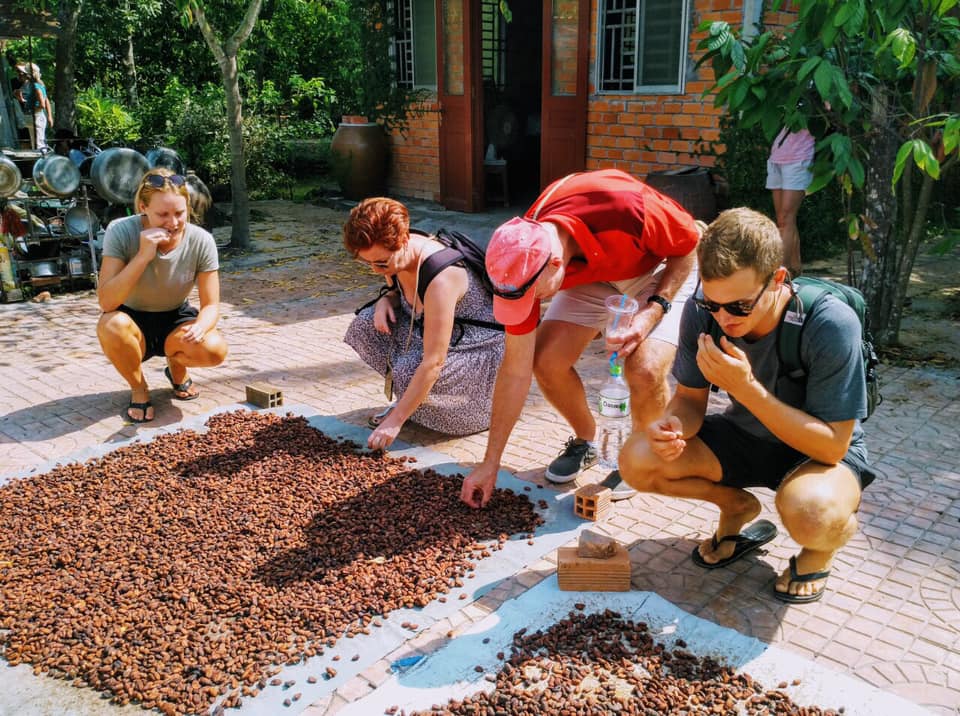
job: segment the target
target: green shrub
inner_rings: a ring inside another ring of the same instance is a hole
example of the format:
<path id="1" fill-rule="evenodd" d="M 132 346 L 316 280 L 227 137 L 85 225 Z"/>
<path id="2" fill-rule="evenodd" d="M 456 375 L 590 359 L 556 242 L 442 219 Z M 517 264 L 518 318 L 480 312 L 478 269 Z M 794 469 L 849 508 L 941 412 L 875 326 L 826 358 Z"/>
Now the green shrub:
<path id="1" fill-rule="evenodd" d="M 290 77 L 291 102 L 295 106 L 299 120 L 316 122 L 315 130 L 322 134 L 330 134 L 336 129 L 332 119 L 332 109 L 336 100 L 336 93 L 328 87 L 323 78 L 315 77 L 308 80 L 303 79 L 299 74 L 295 74 Z"/>
<path id="2" fill-rule="evenodd" d="M 249 91 L 244 103 L 243 134 L 248 189 L 251 199 L 274 198 L 288 193 L 293 177 L 315 177 L 329 172 L 329 137 L 333 128 L 329 113 L 329 92 L 320 80 L 304 81 L 298 77 L 293 81 L 295 98 L 310 97 L 317 110 L 311 118 L 302 120 L 285 116 L 283 112 L 287 107 L 272 81 L 266 81 L 258 90 L 252 82 L 245 83 Z M 223 89 L 217 84 L 209 83 L 199 90 L 187 90 L 176 77 L 170 79 L 161 93 L 142 100 L 140 111 L 145 135 L 155 142 L 175 149 L 189 166 L 207 183 L 215 197 L 222 200 L 230 194 L 231 168 Z"/>
<path id="3" fill-rule="evenodd" d="M 141 93 L 138 112 L 141 122 L 143 136 L 152 138 L 160 144 L 167 143 L 171 134 L 181 115 L 188 100 L 189 91 L 180 81 L 178 77 L 172 76 L 159 94 Z"/>
<path id="4" fill-rule="evenodd" d="M 328 176 L 332 173 L 332 157 L 330 151 L 331 137 L 316 139 L 302 139 L 296 138 L 286 140 L 287 161 L 283 168 L 293 176 L 300 179 Z"/>
<path id="5" fill-rule="evenodd" d="M 96 85 L 79 92 L 76 104 L 78 130 L 81 136 L 91 136 L 99 145 L 114 142 L 123 144 L 137 139 L 140 135 L 140 122 L 120 102 L 104 94 L 101 88 Z"/>
<path id="6" fill-rule="evenodd" d="M 203 90 L 186 97 L 180 111 L 172 120 L 164 142 L 179 152 L 184 159 L 207 183 L 216 197 L 228 194 L 231 181 L 231 163 L 223 93 L 219 86 L 209 83 Z M 283 131 L 277 127 L 275 118 L 247 111 L 243 120 L 244 154 L 250 199 L 275 198 L 289 185 L 290 177 L 282 170 L 288 160 Z"/>
<path id="7" fill-rule="evenodd" d="M 759 126 L 748 129 L 739 129 L 732 118 L 728 115 L 722 118 L 718 143 L 724 145 L 725 151 L 720 153 L 711 148 L 705 152 L 717 156 L 716 170 L 725 178 L 729 188 L 729 198 L 724 202 L 727 207 L 748 206 L 775 219 L 772 195 L 766 188 L 766 163 L 770 150 L 770 145 Z M 802 257 L 805 261 L 833 256 L 846 249 L 847 239 L 841 220 L 844 212 L 840 188 L 835 184 L 831 184 L 804 199 L 798 214 L 798 224 L 801 240 Z"/>

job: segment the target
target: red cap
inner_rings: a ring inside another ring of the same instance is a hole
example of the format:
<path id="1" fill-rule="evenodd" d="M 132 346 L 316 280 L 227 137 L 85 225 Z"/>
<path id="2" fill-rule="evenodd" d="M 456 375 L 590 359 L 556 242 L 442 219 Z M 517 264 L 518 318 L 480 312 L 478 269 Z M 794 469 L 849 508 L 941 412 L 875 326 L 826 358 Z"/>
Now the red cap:
<path id="1" fill-rule="evenodd" d="M 503 292 L 517 291 L 542 270 L 552 254 L 552 234 L 541 223 L 521 217 L 516 217 L 506 222 L 494 231 L 486 251 L 486 270 L 496 289 Z M 493 295 L 493 310 L 496 320 L 505 325 L 519 325 L 530 315 L 536 297 L 534 283 L 518 298 L 509 298 Z"/>

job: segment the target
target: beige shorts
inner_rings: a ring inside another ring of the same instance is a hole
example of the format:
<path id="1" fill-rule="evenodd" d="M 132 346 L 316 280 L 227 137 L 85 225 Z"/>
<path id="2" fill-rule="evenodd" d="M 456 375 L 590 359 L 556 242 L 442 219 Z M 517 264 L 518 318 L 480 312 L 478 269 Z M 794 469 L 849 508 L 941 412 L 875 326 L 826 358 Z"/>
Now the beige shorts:
<path id="1" fill-rule="evenodd" d="M 605 300 L 608 296 L 626 294 L 637 299 L 641 308 L 646 306 L 648 298 L 653 295 L 659 282 L 659 277 L 664 268 L 662 264 L 651 272 L 641 277 L 619 281 L 585 284 L 561 291 L 552 298 L 543 318 L 544 321 L 551 320 L 564 321 L 578 325 L 596 328 L 601 333 L 606 326 L 607 316 Z M 680 322 L 684 304 L 695 289 L 699 278 L 698 268 L 694 266 L 685 282 L 672 301 L 672 309 L 663 318 L 648 337 L 662 341 L 674 346 L 678 344 Z"/>

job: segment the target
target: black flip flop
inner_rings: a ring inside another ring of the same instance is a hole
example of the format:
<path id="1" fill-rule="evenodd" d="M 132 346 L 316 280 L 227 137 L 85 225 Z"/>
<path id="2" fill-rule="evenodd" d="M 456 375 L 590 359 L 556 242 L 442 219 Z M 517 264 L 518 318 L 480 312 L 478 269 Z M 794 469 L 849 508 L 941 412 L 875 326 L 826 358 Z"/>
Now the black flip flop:
<path id="1" fill-rule="evenodd" d="M 814 602 L 822 598 L 826 585 L 825 583 L 818 591 L 808 595 L 795 595 L 788 592 L 781 592 L 774 587 L 774 597 L 780 601 L 793 604 L 800 604 Z M 830 574 L 830 570 L 801 574 L 798 573 L 796 567 L 796 556 L 791 556 L 789 561 L 790 573 L 790 581 L 804 583 L 819 580 L 825 580 Z"/>
<path id="2" fill-rule="evenodd" d="M 189 389 L 193 384 L 192 378 L 188 377 L 183 383 L 178 384 L 174 382 L 169 366 L 164 368 L 164 373 L 173 388 L 174 393 L 172 397 L 178 400 L 185 401 L 194 400 L 200 396 L 200 392 L 189 395 Z M 180 396 L 176 393 L 188 393 L 187 395 Z"/>
<path id="3" fill-rule="evenodd" d="M 732 541 L 736 543 L 735 550 L 731 556 L 715 563 L 710 563 L 704 560 L 699 551 L 699 546 L 695 547 L 691 555 L 692 560 L 697 566 L 707 569 L 715 569 L 725 567 L 772 540 L 778 533 L 776 526 L 767 520 L 758 520 L 737 535 L 728 535 L 718 539 L 715 533 L 712 539 L 712 545 L 714 550 L 723 542 Z"/>
<path id="4" fill-rule="evenodd" d="M 147 410 L 152 407 L 152 401 L 148 400 L 145 402 L 130 402 L 124 411 L 124 418 L 134 423 L 144 423 L 152 421 L 155 418 L 146 418 Z M 129 411 L 130 409 L 141 410 L 143 414 L 143 419 L 136 419 L 129 415 Z"/>

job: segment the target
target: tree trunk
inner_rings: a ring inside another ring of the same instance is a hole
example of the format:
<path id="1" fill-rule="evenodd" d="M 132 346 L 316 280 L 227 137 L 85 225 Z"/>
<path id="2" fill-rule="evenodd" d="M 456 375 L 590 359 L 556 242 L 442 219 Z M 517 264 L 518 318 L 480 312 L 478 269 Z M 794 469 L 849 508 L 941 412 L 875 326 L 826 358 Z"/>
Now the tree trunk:
<path id="1" fill-rule="evenodd" d="M 249 214 L 249 201 L 247 188 L 242 130 L 242 103 L 239 87 L 237 57 L 235 53 L 223 57 L 221 64 L 223 84 L 225 92 L 231 164 L 232 211 L 230 248 L 245 249 L 250 246 Z"/>
<path id="2" fill-rule="evenodd" d="M 124 71 L 123 77 L 124 87 L 127 97 L 129 105 L 133 108 L 138 107 L 139 103 L 138 99 L 137 72 L 134 50 L 133 34 L 131 29 L 126 38 L 125 45 L 125 51 L 122 60 Z"/>
<path id="3" fill-rule="evenodd" d="M 82 8 L 83 0 L 61 0 L 58 15 L 60 29 L 56 44 L 55 92 L 55 128 L 76 132 L 76 98 L 75 69 L 78 21 Z"/>
<path id="4" fill-rule="evenodd" d="M 251 33 L 262 6 L 262 0 L 250 0 L 240 25 L 226 42 L 221 42 L 206 17 L 202 4 L 197 0 L 188 0 L 193 16 L 208 46 L 220 66 L 225 95 L 231 162 L 232 213 L 231 222 L 232 226 L 230 248 L 246 249 L 250 246 L 249 215 L 249 201 L 246 178 L 242 130 L 242 103 L 239 88 L 237 55 L 240 47 Z"/>
<path id="5" fill-rule="evenodd" d="M 895 126 L 895 116 L 892 97 L 879 88 L 873 99 L 871 130 L 865 141 L 868 155 L 864 188 L 865 237 L 860 288 L 865 296 L 870 314 L 870 329 L 877 344 L 881 346 L 893 343 L 897 336 L 903 301 L 895 289 L 898 283 L 897 270 L 900 264 L 900 239 L 897 198 L 892 183 L 893 168 L 900 141 Z"/>

